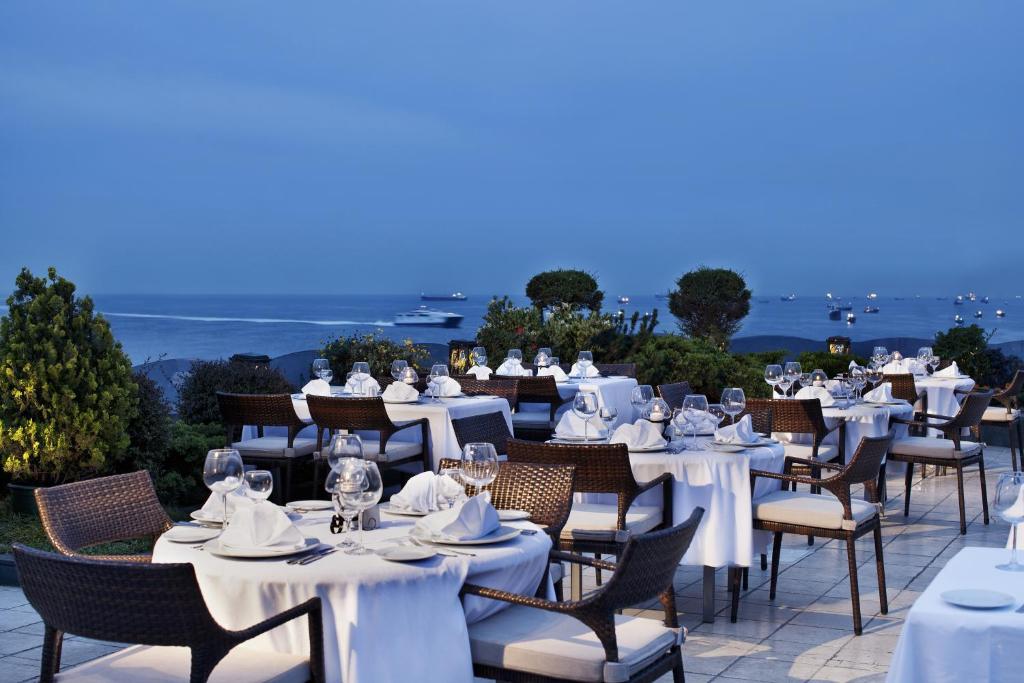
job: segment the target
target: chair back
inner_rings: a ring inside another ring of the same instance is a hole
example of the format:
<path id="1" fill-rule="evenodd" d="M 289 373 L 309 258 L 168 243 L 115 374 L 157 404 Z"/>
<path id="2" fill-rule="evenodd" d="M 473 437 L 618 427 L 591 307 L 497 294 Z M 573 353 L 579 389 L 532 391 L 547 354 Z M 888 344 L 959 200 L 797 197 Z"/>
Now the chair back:
<path id="1" fill-rule="evenodd" d="M 558 407 L 563 403 L 554 376 L 542 376 L 540 377 L 516 377 L 517 391 L 517 404 L 528 403 L 545 403 L 549 405 L 551 418 L 553 420 Z"/>
<path id="2" fill-rule="evenodd" d="M 978 428 L 995 392 L 990 390 L 982 392 L 971 393 L 966 395 L 957 413 L 947 425 L 947 431 L 960 433 L 960 430 Z"/>
<path id="3" fill-rule="evenodd" d="M 762 398 L 747 398 L 744 410 L 735 418 L 738 420 L 747 415 L 751 415 L 752 426 L 755 432 L 762 433 L 770 436 L 774 430 L 772 407 L 773 403 L 772 399 Z"/>
<path id="4" fill-rule="evenodd" d="M 222 392 L 217 392 L 217 398 L 223 421 L 227 430 L 228 447 L 233 442 L 243 426 L 250 425 L 256 426 L 259 436 L 263 436 L 263 428 L 269 426 L 289 428 L 288 447 L 292 447 L 295 434 L 306 425 L 296 415 L 290 394 L 241 394 Z"/>
<path id="5" fill-rule="evenodd" d="M 554 444 L 516 439 L 510 439 L 507 444 L 508 462 L 575 465 L 575 491 L 585 493 L 614 493 L 618 495 L 619 509 L 623 514 L 635 498 L 638 487 L 630 466 L 628 449 L 625 444 Z"/>
<path id="6" fill-rule="evenodd" d="M 1015 373 L 1011 381 L 1001 390 L 995 393 L 993 398 L 1003 404 L 1006 408 L 1008 413 L 1019 406 L 1019 398 L 1024 389 L 1024 369 L 1018 369 Z"/>
<path id="7" fill-rule="evenodd" d="M 788 433 L 804 433 L 813 435 L 816 444 L 820 444 L 829 430 L 824 420 L 821 403 L 818 398 L 810 399 L 772 399 L 771 404 L 771 411 L 772 427 L 774 431 Z"/>
<path id="8" fill-rule="evenodd" d="M 636 378 L 636 363 L 594 363 L 594 367 L 604 376 L 617 375 L 625 376 L 631 378 Z"/>
<path id="9" fill-rule="evenodd" d="M 677 382 L 677 383 L 663 384 L 657 385 L 657 390 L 660 397 L 667 402 L 672 410 L 681 409 L 685 396 L 693 393 L 690 385 L 687 381 Z"/>
<path id="10" fill-rule="evenodd" d="M 323 430 L 333 431 L 338 430 L 354 430 L 376 431 L 381 434 L 381 453 L 388 437 L 397 430 L 387 414 L 386 407 L 381 397 L 331 397 L 308 395 L 307 402 L 310 414 L 317 428 L 317 451 L 323 448 Z"/>
<path id="11" fill-rule="evenodd" d="M 490 378 L 486 380 L 479 379 L 471 375 L 456 377 L 464 393 L 470 395 L 491 395 L 505 398 L 512 409 L 516 408 L 518 379 L 498 379 Z"/>
<path id="12" fill-rule="evenodd" d="M 892 394 L 895 399 L 904 400 L 913 405 L 919 398 L 919 393 L 915 383 L 914 376 L 909 373 L 897 373 L 893 374 L 884 374 L 882 382 L 888 382 L 891 384 Z"/>
<path id="13" fill-rule="evenodd" d="M 853 456 L 837 476 L 852 485 L 857 484 L 864 484 L 866 488 L 876 485 L 881 467 L 883 461 L 893 440 L 893 435 L 890 433 L 883 436 L 862 438 Z"/>
<path id="14" fill-rule="evenodd" d="M 160 504 L 148 472 L 143 470 L 134 473 L 115 475 L 44 488 L 36 489 L 35 493 L 40 519 L 50 541 L 59 553 L 74 555 L 82 548 L 112 541 L 157 536 L 172 527 L 172 522 Z"/>
<path id="15" fill-rule="evenodd" d="M 464 448 L 467 443 L 473 443 L 484 442 L 492 444 L 498 454 L 505 454 L 507 450 L 507 442 L 512 436 L 503 413 L 497 411 L 460 418 L 451 419 L 452 424 L 460 449 Z"/>

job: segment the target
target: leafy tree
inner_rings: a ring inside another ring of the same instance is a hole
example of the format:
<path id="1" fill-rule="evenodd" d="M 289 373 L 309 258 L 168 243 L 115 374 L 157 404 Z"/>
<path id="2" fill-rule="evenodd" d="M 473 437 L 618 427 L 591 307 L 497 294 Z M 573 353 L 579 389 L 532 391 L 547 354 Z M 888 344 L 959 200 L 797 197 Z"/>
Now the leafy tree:
<path id="1" fill-rule="evenodd" d="M 346 374 L 351 368 L 354 362 L 369 362 L 371 375 L 380 376 L 389 376 L 391 364 L 394 360 L 403 359 L 421 371 L 429 369 L 430 352 L 427 348 L 416 345 L 409 339 L 399 342 L 393 341 L 383 336 L 378 329 L 379 334 L 368 333 L 339 338 L 328 343 L 321 351 L 321 356 L 328 359 L 334 372 L 333 384 L 344 384 Z"/>
<path id="2" fill-rule="evenodd" d="M 113 336 L 106 320 L 94 313 L 92 299 L 75 297 L 75 285 L 62 277 L 51 266 L 46 278 L 36 277 L 25 267 L 16 278 L 15 292 L 7 299 L 8 313 L 0 322 L 0 452 L 5 470 L 17 481 L 45 484 L 65 482 L 105 472 L 129 447 L 128 427 L 136 412 L 137 390 L 129 360 Z"/>
<path id="3" fill-rule="evenodd" d="M 520 348 L 523 352 L 525 361 L 530 362 L 538 348 L 550 345 L 547 338 L 541 310 L 533 307 L 517 307 L 507 296 L 501 299 L 495 298 L 489 304 L 483 319 L 483 324 L 477 331 L 477 343 L 487 349 L 489 366 L 493 369 L 502 361 L 510 348 Z"/>
<path id="4" fill-rule="evenodd" d="M 868 363 L 867 359 L 859 356 L 851 355 L 835 355 L 825 351 L 807 351 L 800 354 L 797 359 L 801 364 L 803 372 L 810 372 L 816 369 L 822 369 L 830 378 L 839 374 L 848 372 L 850 362 L 856 360 L 859 366 L 866 367 Z"/>
<path id="5" fill-rule="evenodd" d="M 741 275 L 729 269 L 714 269 L 702 266 L 696 270 L 686 273 L 677 282 L 677 289 L 669 295 L 669 309 L 678 319 L 681 330 L 690 337 L 706 339 L 720 349 L 727 350 L 730 338 L 739 330 L 741 320 L 749 313 L 751 293 Z"/>
<path id="6" fill-rule="evenodd" d="M 178 418 L 190 424 L 220 423 L 221 417 L 216 392 L 259 394 L 290 393 L 295 390 L 290 382 L 276 369 L 265 366 L 257 366 L 245 362 L 218 360 L 213 361 L 193 361 L 192 368 L 179 388 L 177 407 Z"/>
<path id="7" fill-rule="evenodd" d="M 592 275 L 580 270 L 558 269 L 537 274 L 526 284 L 526 295 L 537 309 L 553 308 L 562 305 L 566 305 L 573 309 L 586 308 L 595 312 L 600 311 L 603 300 L 603 292 L 598 289 L 598 283 Z"/>
<path id="8" fill-rule="evenodd" d="M 988 341 L 991 335 L 987 335 L 983 329 L 975 324 L 964 327 L 954 327 L 945 332 L 936 333 L 932 351 L 943 360 L 955 361 L 962 372 L 969 375 L 981 384 L 988 384 L 991 380 L 992 363 L 988 348 Z"/>

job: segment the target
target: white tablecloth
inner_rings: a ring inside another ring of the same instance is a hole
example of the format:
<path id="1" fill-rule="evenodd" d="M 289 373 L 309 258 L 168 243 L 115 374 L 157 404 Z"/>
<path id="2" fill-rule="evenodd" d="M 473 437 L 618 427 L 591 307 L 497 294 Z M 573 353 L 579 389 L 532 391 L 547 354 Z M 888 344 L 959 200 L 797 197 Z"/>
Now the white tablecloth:
<path id="1" fill-rule="evenodd" d="M 573 397 L 582 389 L 597 392 L 600 407 L 608 406 L 615 408 L 618 417 L 611 425 L 612 429 L 626 422 L 632 422 L 635 418 L 631 401 L 632 389 L 638 385 L 636 379 L 625 377 L 599 377 L 587 379 L 581 382 L 565 382 L 557 385 L 559 394 L 566 402 Z M 565 404 L 556 415 L 556 420 L 563 413 L 571 408 L 571 404 Z"/>
<path id="2" fill-rule="evenodd" d="M 289 565 L 283 560 L 234 560 L 160 539 L 154 549 L 154 562 L 189 562 L 194 565 L 203 596 L 214 618 L 225 628 L 240 630 L 318 595 L 323 603 L 323 614 L 326 680 L 347 682 L 434 681 L 441 683 L 473 680 L 467 626 L 505 607 L 501 602 L 469 598 L 464 607 L 457 594 L 466 581 L 532 596 L 542 578 L 551 544 L 548 535 L 540 533 L 493 546 L 474 546 L 475 557 L 437 557 L 414 564 L 391 563 L 375 555 L 351 556 L 340 551 L 306 566 Z M 308 655 L 308 620 L 302 617 L 248 642 L 244 646 Z M 387 539 L 407 535 L 413 520 L 382 514 L 384 528 L 366 533 L 367 544 L 374 547 Z M 297 522 L 304 534 L 334 544 L 339 538 L 328 531 L 330 513 L 313 513 Z M 528 521 L 511 525 L 534 528 Z"/>
<path id="3" fill-rule="evenodd" d="M 924 390 L 927 395 L 927 408 L 929 413 L 948 416 L 956 416 L 960 406 L 960 398 L 956 395 L 957 391 L 967 392 L 972 390 L 976 384 L 972 378 L 950 379 L 943 379 L 930 376 L 928 377 L 915 377 L 915 386 L 920 390 Z M 929 436 L 941 436 L 942 432 L 935 430 L 929 430 Z"/>
<path id="4" fill-rule="evenodd" d="M 891 663 L 887 679 L 891 683 L 961 683 L 965 681 L 985 681 L 991 683 L 1007 683 L 1024 679 L 1021 666 L 1021 655 L 1024 651 L 1024 614 L 1013 611 L 1024 603 L 1024 581 L 1019 573 L 1000 571 L 994 567 L 1008 561 L 1008 550 L 970 547 L 962 550 L 948 562 L 914 604 L 907 617 Z M 986 589 L 1011 594 L 1016 600 L 1014 606 L 996 610 L 975 610 L 956 607 L 945 602 L 940 596 L 947 590 L 969 588 Z"/>
<path id="5" fill-rule="evenodd" d="M 862 403 L 845 408 L 823 407 L 822 412 L 827 426 L 832 429 L 841 421 L 845 421 L 845 460 L 849 462 L 863 438 L 883 436 L 889 432 L 889 421 L 891 416 L 906 418 L 911 418 L 915 409 L 909 404 L 877 406 L 872 404 Z M 776 433 L 772 435 L 786 442 L 797 443 L 811 443 L 811 435 L 783 433 Z M 893 429 L 895 438 L 900 438 L 907 435 L 907 426 L 898 424 Z M 824 443 L 831 444 L 838 443 L 840 430 L 835 430 L 826 437 Z"/>

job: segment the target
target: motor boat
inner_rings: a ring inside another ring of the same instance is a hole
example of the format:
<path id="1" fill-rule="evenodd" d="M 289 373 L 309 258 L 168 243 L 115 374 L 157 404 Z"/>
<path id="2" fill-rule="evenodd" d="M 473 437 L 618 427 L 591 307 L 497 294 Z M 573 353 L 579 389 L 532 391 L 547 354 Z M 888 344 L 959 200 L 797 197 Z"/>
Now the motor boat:
<path id="1" fill-rule="evenodd" d="M 876 292 L 871 292 L 867 295 L 867 299 L 872 300 L 876 300 L 878 296 Z"/>
<path id="2" fill-rule="evenodd" d="M 668 299 L 670 295 L 667 293 L 659 293 L 655 294 L 655 299 L 659 299 L 664 300 Z"/>
<path id="3" fill-rule="evenodd" d="M 954 323 L 957 325 L 962 325 L 964 321 L 963 317 L 961 315 L 957 314 L 954 318 Z"/>
<path id="4" fill-rule="evenodd" d="M 987 304 L 990 302 L 990 298 L 988 296 L 985 296 L 981 297 L 980 302 L 983 304 Z"/>
<path id="5" fill-rule="evenodd" d="M 454 328 L 459 327 L 463 319 L 462 315 L 429 308 L 424 305 L 416 310 L 395 315 L 394 322 L 395 326 L 413 326 Z"/>
<path id="6" fill-rule="evenodd" d="M 781 301 L 788 302 L 794 301 L 796 300 L 796 296 L 795 294 L 791 294 L 787 296 L 782 296 L 780 297 Z"/>
<path id="7" fill-rule="evenodd" d="M 828 317 L 830 320 L 839 321 L 841 318 L 841 314 L 839 309 L 837 305 L 833 304 L 828 304 Z"/>
<path id="8" fill-rule="evenodd" d="M 975 311 L 974 318 L 982 318 L 983 316 L 983 311 L 979 309 L 980 310 Z"/>
<path id="9" fill-rule="evenodd" d="M 966 298 L 970 301 L 974 303 L 977 299 L 977 296 L 975 292 L 972 291 L 968 293 Z"/>
<path id="10" fill-rule="evenodd" d="M 954 300 L 954 305 L 963 305 L 964 301 L 964 296 L 962 295 L 957 295 Z"/>
<path id="11" fill-rule="evenodd" d="M 630 302 L 630 297 L 628 296 L 623 295 L 618 297 L 617 302 L 620 304 L 629 304 Z"/>
<path id="12" fill-rule="evenodd" d="M 421 293 L 421 301 L 467 301 L 467 296 L 461 292 L 454 292 L 448 295 L 440 294 L 431 294 Z"/>
<path id="13" fill-rule="evenodd" d="M 1005 317 L 1005 311 L 1002 309 L 997 309 L 995 313 L 996 317 L 1001 318 Z"/>
<path id="14" fill-rule="evenodd" d="M 851 313 L 847 313 L 846 320 L 847 324 L 854 324 L 856 321 L 856 316 L 854 313 L 850 312 Z"/>
<path id="15" fill-rule="evenodd" d="M 864 313 L 878 313 L 880 309 L 876 306 L 874 306 L 869 305 L 864 307 Z"/>

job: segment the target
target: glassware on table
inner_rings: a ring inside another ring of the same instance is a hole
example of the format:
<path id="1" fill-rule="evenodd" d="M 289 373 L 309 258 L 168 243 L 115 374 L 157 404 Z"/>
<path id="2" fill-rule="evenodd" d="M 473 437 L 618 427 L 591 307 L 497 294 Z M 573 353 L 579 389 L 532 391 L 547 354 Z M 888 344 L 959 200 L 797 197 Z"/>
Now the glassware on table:
<path id="1" fill-rule="evenodd" d="M 213 449 L 208 451 L 204 465 L 203 476 L 204 484 L 213 492 L 221 496 L 223 504 L 223 512 L 222 529 L 226 529 L 228 525 L 228 512 L 227 495 L 243 485 L 244 467 L 241 457 L 238 451 L 234 449 Z"/>
<path id="2" fill-rule="evenodd" d="M 601 420 L 605 423 L 606 429 L 610 431 L 617 418 L 617 411 L 615 407 L 606 405 L 600 408 L 598 414 Z"/>
<path id="3" fill-rule="evenodd" d="M 917 360 L 923 367 L 927 367 L 928 364 L 931 357 L 934 355 L 932 347 L 923 346 L 919 348 L 917 354 Z"/>
<path id="4" fill-rule="evenodd" d="M 784 379 L 788 382 L 790 387 L 791 387 L 798 383 L 802 374 L 802 368 L 800 362 L 786 362 L 784 369 Z"/>
<path id="5" fill-rule="evenodd" d="M 801 388 L 811 386 L 811 372 L 805 371 L 800 374 L 799 380 L 798 380 Z"/>
<path id="6" fill-rule="evenodd" d="M 325 370 L 330 369 L 330 361 L 326 358 L 317 358 L 311 363 L 312 377 L 322 378 L 321 373 Z"/>
<path id="7" fill-rule="evenodd" d="M 654 399 L 654 391 L 652 385 L 638 385 L 631 390 L 630 401 L 634 409 L 634 416 L 641 415 L 646 405 Z"/>
<path id="8" fill-rule="evenodd" d="M 737 416 L 745 410 L 746 406 L 745 393 L 743 389 L 738 387 L 734 387 L 724 389 L 721 396 L 721 404 L 726 414 L 730 416 L 731 420 L 731 424 L 735 424 Z"/>
<path id="9" fill-rule="evenodd" d="M 854 390 L 856 399 L 861 400 L 861 393 L 866 383 L 866 372 L 864 368 L 858 365 L 854 365 L 849 370 L 849 380 Z"/>
<path id="10" fill-rule="evenodd" d="M 506 360 L 511 361 L 516 364 L 521 364 L 523 356 L 521 350 L 513 348 L 508 350 Z"/>
<path id="11" fill-rule="evenodd" d="M 547 367 L 551 364 L 552 350 L 551 348 L 543 347 L 538 350 L 534 360 L 534 365 L 538 367 Z"/>
<path id="12" fill-rule="evenodd" d="M 1017 557 L 1017 535 L 1018 525 L 1024 522 L 1024 472 L 1008 472 L 1000 475 L 996 488 L 993 504 L 994 512 L 1011 525 L 1011 547 L 1010 560 L 1007 564 L 996 565 L 997 569 L 1016 572 L 1024 571 L 1024 564 L 1019 563 Z"/>
<path id="13" fill-rule="evenodd" d="M 772 393 L 774 396 L 774 389 L 780 385 L 784 378 L 782 366 L 777 364 L 771 364 L 766 366 L 764 373 L 764 380 L 769 384 L 772 389 Z"/>
<path id="14" fill-rule="evenodd" d="M 413 366 L 408 366 L 403 371 L 401 377 L 401 381 L 405 384 L 412 386 L 416 384 L 419 380 L 418 374 Z"/>
<path id="15" fill-rule="evenodd" d="M 578 355 L 577 361 L 580 371 L 580 378 L 587 378 L 589 369 L 593 364 L 593 354 L 589 351 L 580 351 Z"/>
<path id="16" fill-rule="evenodd" d="M 556 356 L 551 356 L 549 362 L 549 367 L 560 367 L 560 358 Z"/>
<path id="17" fill-rule="evenodd" d="M 353 545 L 352 534 L 352 521 L 357 511 L 353 508 L 347 508 L 340 497 L 339 484 L 341 478 L 340 469 L 330 469 L 325 479 L 325 491 L 330 494 L 335 513 L 343 519 L 343 527 L 344 533 L 337 544 L 338 548 L 345 548 Z"/>
<path id="18" fill-rule="evenodd" d="M 434 364 L 431 369 L 429 376 L 431 393 L 433 402 L 440 402 L 439 396 L 441 385 L 449 375 L 448 366 L 445 364 Z"/>
<path id="19" fill-rule="evenodd" d="M 356 512 L 356 523 L 358 527 L 358 537 L 354 546 L 345 551 L 348 555 L 363 555 L 373 553 L 364 544 L 364 532 L 361 521 L 362 512 L 374 506 L 380 501 L 384 489 L 381 475 L 376 462 L 368 460 L 355 460 L 344 464 L 340 472 L 339 489 L 344 506 L 354 508 Z M 359 469 L 360 476 L 349 476 L 348 472 Z M 362 484 L 349 487 L 349 482 L 358 482 Z"/>
<path id="20" fill-rule="evenodd" d="M 463 481 L 474 486 L 477 494 L 482 488 L 492 483 L 498 474 L 499 464 L 496 451 L 493 444 L 472 442 L 465 445 L 462 453 L 459 472 Z"/>
<path id="21" fill-rule="evenodd" d="M 461 473 L 460 468 L 454 467 L 440 469 L 438 473 L 439 476 L 447 476 L 457 483 L 461 483 Z M 450 493 L 448 488 L 445 488 L 443 492 L 443 497 L 447 503 L 449 509 L 453 508 L 455 502 L 460 495 L 456 492 L 452 492 Z"/>
<path id="22" fill-rule="evenodd" d="M 708 409 L 708 414 L 712 416 L 716 423 L 716 428 L 724 421 L 727 415 L 722 404 L 718 403 L 719 404 L 709 404 Z"/>
<path id="23" fill-rule="evenodd" d="M 332 369 L 328 367 L 320 371 L 320 379 L 321 379 L 329 384 L 333 379 L 333 373 Z"/>
<path id="24" fill-rule="evenodd" d="M 332 436 L 326 451 L 326 456 L 328 464 L 331 470 L 339 470 L 345 458 L 363 458 L 363 447 L 361 439 L 358 435 L 352 434 L 343 434 L 337 433 Z"/>
<path id="25" fill-rule="evenodd" d="M 867 381 L 871 382 L 873 388 L 878 386 L 882 381 L 884 377 L 884 374 L 881 367 L 876 362 L 872 361 L 865 371 L 865 377 Z"/>
<path id="26" fill-rule="evenodd" d="M 577 417 L 584 421 L 584 441 L 589 441 L 588 431 L 589 421 L 593 416 L 597 414 L 599 406 L 596 394 L 588 391 L 578 391 L 574 398 L 572 405 L 572 410 Z"/>
<path id="27" fill-rule="evenodd" d="M 812 386 L 816 386 L 825 387 L 829 379 L 827 374 L 822 369 L 816 369 L 811 372 L 810 379 Z"/>
<path id="28" fill-rule="evenodd" d="M 877 346 L 873 348 L 871 359 L 883 367 L 889 362 L 890 356 L 886 347 L 882 346 Z"/>
<path id="29" fill-rule="evenodd" d="M 245 495 L 259 503 L 269 498 L 273 490 L 273 477 L 271 472 L 267 470 L 251 470 L 244 473 L 244 485 Z"/>
<path id="30" fill-rule="evenodd" d="M 487 352 L 485 347 L 479 346 L 473 348 L 470 355 L 470 358 L 474 366 L 484 367 L 487 363 Z"/>
<path id="31" fill-rule="evenodd" d="M 359 395 L 365 395 L 365 386 L 366 382 L 369 378 L 370 372 L 370 367 L 368 362 L 354 362 L 352 368 L 352 372 L 359 385 Z"/>
<path id="32" fill-rule="evenodd" d="M 403 372 L 408 366 L 408 361 L 400 359 L 398 360 L 394 360 L 391 365 L 391 375 L 395 381 L 401 381 Z"/>
<path id="33" fill-rule="evenodd" d="M 936 355 L 932 355 L 929 361 L 928 366 L 932 374 L 936 371 L 940 363 L 940 357 Z"/>
<path id="34" fill-rule="evenodd" d="M 692 446 L 696 450 L 696 438 L 699 426 L 705 419 L 705 415 L 708 411 L 709 405 L 705 395 L 695 394 L 690 394 L 683 399 L 682 408 L 683 417 L 687 427 L 692 435 Z"/>
<path id="35" fill-rule="evenodd" d="M 668 403 L 664 400 L 660 398 L 655 398 L 645 404 L 641 414 L 642 417 L 652 422 L 663 423 L 671 419 L 671 409 Z"/>

